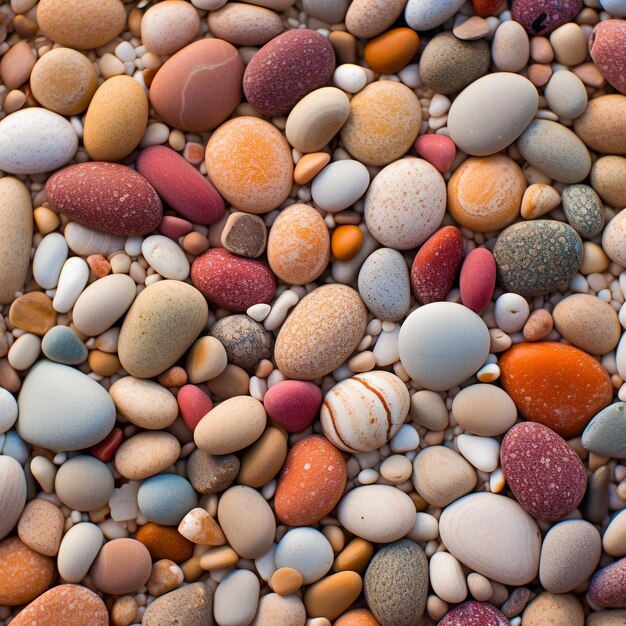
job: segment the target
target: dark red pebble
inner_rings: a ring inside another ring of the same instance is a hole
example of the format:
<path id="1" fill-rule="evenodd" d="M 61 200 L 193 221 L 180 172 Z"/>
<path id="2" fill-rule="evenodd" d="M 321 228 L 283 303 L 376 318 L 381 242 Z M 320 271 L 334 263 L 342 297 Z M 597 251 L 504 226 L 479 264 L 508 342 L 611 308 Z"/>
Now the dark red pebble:
<path id="1" fill-rule="evenodd" d="M 110 462 L 113 458 L 123 439 L 123 432 L 121 428 L 115 427 L 105 439 L 90 448 L 90 454 L 105 463 Z"/>

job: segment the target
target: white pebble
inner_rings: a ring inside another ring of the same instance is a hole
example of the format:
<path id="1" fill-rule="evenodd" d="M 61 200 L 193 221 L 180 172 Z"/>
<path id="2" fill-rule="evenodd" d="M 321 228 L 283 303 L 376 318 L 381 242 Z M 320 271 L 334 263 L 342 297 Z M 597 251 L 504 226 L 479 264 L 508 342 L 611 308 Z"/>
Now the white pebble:
<path id="1" fill-rule="evenodd" d="M 248 308 L 246 312 L 249 317 L 258 322 L 263 322 L 266 318 L 270 312 L 271 308 L 270 304 L 262 303 L 252 305 L 252 306 Z"/>
<path id="2" fill-rule="evenodd" d="M 275 559 L 276 544 L 273 544 L 271 548 L 263 555 L 254 560 L 256 570 L 264 581 L 268 582 L 276 570 Z"/>
<path id="3" fill-rule="evenodd" d="M 357 478 L 358 482 L 363 485 L 368 485 L 373 484 L 377 482 L 379 478 L 379 474 L 376 470 L 372 469 L 363 469 L 359 474 Z"/>
<path id="4" fill-rule="evenodd" d="M 279 297 L 274 304 L 270 312 L 265 319 L 264 324 L 265 329 L 269 331 L 276 330 L 284 321 L 290 308 L 296 305 L 300 301 L 298 296 L 293 290 L 285 290 Z"/>
<path id="5" fill-rule="evenodd" d="M 433 540 L 437 538 L 439 533 L 438 522 L 437 518 L 430 514 L 422 512 L 417 512 L 416 519 L 413 527 L 407 536 L 414 541 L 419 542 L 425 542 Z"/>
<path id="6" fill-rule="evenodd" d="M 530 314 L 528 302 L 521 295 L 514 293 L 505 293 L 496 300 L 494 313 L 496 322 L 499 328 L 506 333 L 513 333 L 522 330 Z"/>
<path id="7" fill-rule="evenodd" d="M 70 222 L 65 228 L 64 235 L 70 249 L 79 255 L 88 256 L 92 254 L 101 254 L 106 256 L 115 251 L 124 249 L 125 237 L 110 234 L 95 230 L 74 222 Z"/>
<path id="8" fill-rule="evenodd" d="M 486 383 L 493 382 L 500 377 L 500 369 L 498 365 L 494 363 L 488 363 L 480 369 L 476 374 L 477 378 L 480 382 Z"/>
<path id="9" fill-rule="evenodd" d="M 119 60 L 124 63 L 129 62 L 134 62 L 136 58 L 136 52 L 131 43 L 127 41 L 123 41 L 115 47 L 115 54 Z"/>
<path id="10" fill-rule="evenodd" d="M 125 242 L 123 248 L 127 255 L 131 257 L 137 257 L 141 254 L 143 241 L 144 241 L 143 237 L 139 236 L 133 237 L 128 237 Z"/>
<path id="11" fill-rule="evenodd" d="M 18 406 L 15 397 L 7 390 L 1 387 L 0 388 L 0 433 L 4 433 L 10 429 L 15 424 L 18 414 Z"/>
<path id="12" fill-rule="evenodd" d="M 440 117 L 448 113 L 451 106 L 451 102 L 449 98 L 442 94 L 435 94 L 431 100 L 430 105 L 428 111 L 430 116 L 435 117 Z"/>
<path id="13" fill-rule="evenodd" d="M 140 147 L 148 147 L 148 146 L 164 144 L 168 140 L 170 131 L 169 127 L 164 124 L 159 122 L 160 123 L 153 123 L 148 125 L 140 143 Z"/>
<path id="14" fill-rule="evenodd" d="M 41 351 L 41 338 L 31 333 L 25 333 L 16 339 L 9 350 L 8 355 L 8 362 L 15 370 L 25 370 L 31 367 L 38 359 Z"/>
<path id="15" fill-rule="evenodd" d="M 393 324 L 393 330 L 381 332 L 374 347 L 373 352 L 376 362 L 376 367 L 384 367 L 393 364 L 399 360 L 399 354 L 398 341 L 400 330 L 400 324 Z"/>
<path id="16" fill-rule="evenodd" d="M 364 88 L 367 82 L 367 75 L 364 69 L 360 66 L 353 64 L 343 64 L 338 66 L 333 75 L 333 84 L 337 87 L 348 93 L 354 94 Z"/>
<path id="17" fill-rule="evenodd" d="M 415 64 L 410 64 L 404 67 L 404 68 L 397 72 L 397 74 L 401 81 L 407 86 L 413 89 L 419 88 L 423 86 L 419 71 L 419 66 L 416 62 Z"/>
<path id="18" fill-rule="evenodd" d="M 403 424 L 398 431 L 392 438 L 389 443 L 391 450 L 396 453 L 400 453 L 417 450 L 420 442 L 420 437 L 415 427 L 410 424 Z"/>
<path id="19" fill-rule="evenodd" d="M 435 593 L 445 602 L 456 603 L 462 602 L 467 597 L 467 586 L 465 577 L 459 561 L 452 555 L 446 552 L 438 552 L 431 557 L 429 565 L 430 581 L 432 587 Z"/>
<path id="20" fill-rule="evenodd" d="M 162 276 L 166 278 L 184 281 L 189 275 L 190 267 L 189 262 L 183 250 L 179 247 L 177 243 L 165 236 L 161 235 L 153 235 L 146 238 L 143 243 L 141 250 L 145 259 L 152 268 Z"/>
<path id="21" fill-rule="evenodd" d="M 72 309 L 76 301 L 84 289 L 89 278 L 89 267 L 85 260 L 79 257 L 71 257 L 65 262 L 61 271 L 55 295 L 53 301 L 53 308 L 60 313 L 67 313 Z"/>
<path id="22" fill-rule="evenodd" d="M 58 283 L 60 274 L 69 252 L 68 246 L 64 237 L 60 233 L 54 232 L 45 236 L 41 241 L 35 252 L 32 269 L 34 278 L 39 285 L 45 289 L 52 289 L 56 288 Z"/>
<path id="23" fill-rule="evenodd" d="M 500 444 L 496 439 L 485 437 L 462 434 L 457 437 L 456 442 L 459 452 L 475 467 L 480 471 L 491 472 L 498 468 L 500 449 Z"/>

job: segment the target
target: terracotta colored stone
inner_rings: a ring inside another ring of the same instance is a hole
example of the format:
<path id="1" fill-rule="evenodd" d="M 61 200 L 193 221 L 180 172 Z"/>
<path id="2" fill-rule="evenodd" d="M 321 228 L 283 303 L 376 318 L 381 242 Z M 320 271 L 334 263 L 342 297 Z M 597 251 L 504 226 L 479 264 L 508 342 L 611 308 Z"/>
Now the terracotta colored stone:
<path id="1" fill-rule="evenodd" d="M 456 155 L 456 146 L 450 138 L 443 135 L 431 134 L 418 136 L 415 142 L 415 148 L 418 154 L 437 168 L 441 174 L 450 171 Z"/>
<path id="2" fill-rule="evenodd" d="M 28 42 L 24 41 L 19 41 L 5 53 L 0 61 L 0 77 L 5 86 L 10 90 L 18 87 L 24 83 L 28 79 L 35 64 L 35 58 Z"/>
<path id="3" fill-rule="evenodd" d="M 596 360 L 578 348 L 553 342 L 517 344 L 505 352 L 499 361 L 502 385 L 526 419 L 544 424 L 563 437 L 567 438 L 579 436 L 592 417 L 612 401 L 613 389 L 608 374 Z"/>
<path id="4" fill-rule="evenodd" d="M 572 511 L 578 506 L 584 495 L 587 483 L 585 468 L 577 454 L 567 443 L 553 431 L 542 424 L 531 422 L 523 422 L 512 427 L 505 436 L 500 451 L 501 466 L 506 480 L 516 498 L 524 508 L 536 518 L 551 521 L 559 520 Z"/>
<path id="5" fill-rule="evenodd" d="M 417 52 L 419 45 L 419 36 L 412 28 L 397 28 L 388 31 L 368 41 L 364 48 L 364 59 L 372 70 L 381 74 L 394 74 L 408 64 Z"/>
<path id="6" fill-rule="evenodd" d="M 154 560 L 167 559 L 179 563 L 191 558 L 193 549 L 193 544 L 180 534 L 175 527 L 163 526 L 149 521 L 148 523 L 140 526 L 135 534 L 135 538 L 145 546 Z"/>
<path id="7" fill-rule="evenodd" d="M 447 613 L 445 617 L 440 621 L 438 626 L 509 626 L 509 620 L 497 608 L 490 604 L 483 602 L 469 601 L 459 605 Z"/>
<path id="8" fill-rule="evenodd" d="M 9 311 L 9 321 L 16 327 L 28 332 L 43 336 L 49 330 L 56 325 L 57 315 L 56 311 L 52 308 L 52 300 L 42 292 L 34 291 L 26 294 L 18 298 L 13 302 Z"/>
<path id="9" fill-rule="evenodd" d="M 483 17 L 487 17 L 491 15 L 499 6 L 502 3 L 501 0 L 472 0 L 472 6 L 477 15 Z"/>
<path id="10" fill-rule="evenodd" d="M 618 19 L 611 19 L 599 23 L 595 27 L 589 40 L 589 48 L 592 59 L 603 75 L 619 92 L 626 95 L 626 21 Z"/>
<path id="11" fill-rule="evenodd" d="M 362 247 L 364 239 L 363 233 L 359 227 L 355 225 L 348 224 L 339 226 L 333 231 L 331 242 L 331 250 L 333 255 L 337 261 L 344 262 L 348 261 L 355 257 Z"/>
<path id="12" fill-rule="evenodd" d="M 435 233 L 425 242 L 419 250 L 413 262 L 410 276 L 412 290 L 418 303 L 423 304 L 444 300 L 449 292 L 456 277 L 463 257 L 463 238 L 459 229 L 453 226 L 446 226 Z"/>
<path id="13" fill-rule="evenodd" d="M 244 312 L 252 305 L 260 303 L 269 303 L 274 295 L 276 287 L 274 275 L 264 262 L 237 256 L 223 249 L 215 248 L 207 251 L 195 259 L 191 267 L 191 279 L 193 284 L 206 298 L 220 307 L 235 312 Z"/>
<path id="14" fill-rule="evenodd" d="M 110 540 L 103 545 L 91 568 L 89 575 L 97 589 L 109 594 L 121 595 L 138 590 L 147 582 L 151 572 L 152 563 L 149 552 L 144 545 L 135 539 L 124 538 Z"/>
<path id="15" fill-rule="evenodd" d="M 369 609 L 354 609 L 345 613 L 334 622 L 334 626 L 381 626 Z"/>
<path id="16" fill-rule="evenodd" d="M 200 421 L 213 407 L 213 403 L 209 395 L 196 385 L 189 384 L 184 386 L 178 391 L 177 398 L 179 409 L 182 419 L 192 433 Z"/>
<path id="17" fill-rule="evenodd" d="M 475 248 L 465 258 L 462 265 L 460 275 L 460 291 L 462 303 L 476 313 L 480 313 L 487 307 L 491 300 L 495 286 L 496 276 L 496 264 L 492 254 L 487 248 Z"/>
<path id="18" fill-rule="evenodd" d="M 291 526 L 301 526 L 313 524 L 329 514 L 340 499 L 345 487 L 347 477 L 345 461 L 339 451 L 323 436 L 313 435 L 305 437 L 292 446 L 289 452 L 279 479 L 274 501 L 275 512 L 280 521 Z"/>
<path id="19" fill-rule="evenodd" d="M 113 458 L 123 439 L 123 432 L 121 428 L 115 427 L 107 436 L 107 437 L 97 444 L 91 447 L 89 450 L 92 455 L 105 463 L 110 462 Z"/>
<path id="20" fill-rule="evenodd" d="M 524 26 L 529 33 L 535 35 L 539 34 L 546 35 L 565 23 L 570 22 L 583 6 L 582 0 L 516 0 L 512 7 L 512 18 Z"/>
<path id="21" fill-rule="evenodd" d="M 601 607 L 618 608 L 626 608 L 626 558 L 623 558 L 599 570 L 592 578 L 589 590 L 589 599 L 596 605 Z"/>
<path id="22" fill-rule="evenodd" d="M 318 416 L 322 401 L 322 393 L 318 385 L 305 381 L 285 380 L 272 385 L 262 400 L 269 417 L 289 432 L 296 433 L 305 430 Z"/>

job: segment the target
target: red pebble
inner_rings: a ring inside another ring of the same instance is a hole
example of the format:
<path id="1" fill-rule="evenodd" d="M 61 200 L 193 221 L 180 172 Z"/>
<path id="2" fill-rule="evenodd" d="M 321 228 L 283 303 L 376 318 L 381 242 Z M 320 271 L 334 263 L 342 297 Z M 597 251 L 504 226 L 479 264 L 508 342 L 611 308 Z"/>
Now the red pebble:
<path id="1" fill-rule="evenodd" d="M 589 46 L 591 57 L 602 74 L 611 85 L 622 94 L 626 94 L 626 21 L 621 19 L 612 19 L 601 22 L 595 26 L 589 40 Z"/>
<path id="2" fill-rule="evenodd" d="M 513 19 L 522 24 L 531 35 L 545 35 L 550 33 L 558 27 L 573 20 L 573 19 L 583 7 L 583 0 L 514 0 L 511 10 Z"/>
<path id="3" fill-rule="evenodd" d="M 458 272 L 463 256 L 463 238 L 459 229 L 453 226 L 446 226 L 434 233 L 422 246 L 414 259 L 411 271 L 411 286 L 416 299 L 421 305 L 444 300 L 450 290 Z"/>
<path id="4" fill-rule="evenodd" d="M 180 237 L 185 235 L 192 231 L 192 223 L 176 216 L 168 215 L 164 216 L 158 229 L 161 234 L 175 241 Z"/>
<path id="5" fill-rule="evenodd" d="M 218 221 L 223 217 L 225 209 L 223 200 L 211 182 L 194 167 L 175 151 L 165 146 L 158 145 L 149 147 L 143 150 L 137 160 L 137 169 L 154 187 L 163 200 L 173 209 L 193 222 L 200 224 L 212 224 Z"/>
<path id="6" fill-rule="evenodd" d="M 483 17 L 487 17 L 493 14 L 494 11 L 502 4 L 502 0 L 472 0 L 472 6 L 477 15 Z"/>
<path id="7" fill-rule="evenodd" d="M 579 457 L 563 438 L 545 425 L 533 422 L 523 422 L 512 427 L 503 439 L 500 453 L 501 465 L 505 478 L 515 497 L 525 510 L 538 519 L 550 521 L 556 521 L 573 511 L 580 503 L 585 493 L 587 481 L 585 468 Z"/>
<path id="8" fill-rule="evenodd" d="M 192 433 L 200 421 L 213 407 L 213 403 L 208 394 L 203 391 L 199 386 L 188 384 L 180 388 L 177 395 L 177 401 L 180 413 L 183 421 Z"/>
<path id="9" fill-rule="evenodd" d="M 45 190 L 48 200 L 56 210 L 66 215 L 72 220 L 98 230 L 114 234 L 131 236 L 147 234 L 158 226 L 162 217 L 162 204 L 156 191 L 144 177 L 131 168 L 119 164 L 104 162 L 85 162 L 66 167 L 53 174 L 46 183 Z"/>
<path id="10" fill-rule="evenodd" d="M 477 313 L 481 313 L 490 303 L 494 291 L 496 280 L 496 263 L 492 254 L 487 248 L 475 248 L 465 257 L 460 274 L 460 290 L 461 300 L 464 305 Z"/>
<path id="11" fill-rule="evenodd" d="M 473 601 L 469 601 L 459 605 L 447 613 L 445 617 L 438 623 L 438 626 L 510 626 L 509 620 L 496 608 L 490 604 L 482 602 Z"/>
<path id="12" fill-rule="evenodd" d="M 456 155 L 456 147 L 454 143 L 450 138 L 443 135 L 431 134 L 418 136 L 415 142 L 415 148 L 418 154 L 434 166 L 439 172 L 443 174 L 450 171 Z"/>
<path id="13" fill-rule="evenodd" d="M 121 428 L 115 427 L 105 439 L 91 447 L 90 450 L 91 455 L 97 458 L 104 463 L 110 462 L 113 458 L 123 439 L 123 432 Z"/>
<path id="14" fill-rule="evenodd" d="M 219 307 L 235 312 L 244 312 L 251 306 L 258 303 L 269 303 L 274 295 L 276 288 L 275 277 L 266 263 L 258 260 L 240 257 L 220 248 L 216 248 L 208 250 L 194 260 L 191 269 L 191 279 L 194 286 L 209 300 L 213 302 Z"/>
<path id="15" fill-rule="evenodd" d="M 263 403 L 270 418 L 279 424 L 291 433 L 297 433 L 306 429 L 315 419 L 319 413 L 322 401 L 322 393 L 318 385 L 310 382 L 291 380 L 285 380 L 271 386 L 263 398 Z"/>
<path id="16" fill-rule="evenodd" d="M 589 588 L 589 598 L 597 607 L 618 608 L 626 608 L 626 558 L 623 558 L 599 570 L 592 578 Z"/>

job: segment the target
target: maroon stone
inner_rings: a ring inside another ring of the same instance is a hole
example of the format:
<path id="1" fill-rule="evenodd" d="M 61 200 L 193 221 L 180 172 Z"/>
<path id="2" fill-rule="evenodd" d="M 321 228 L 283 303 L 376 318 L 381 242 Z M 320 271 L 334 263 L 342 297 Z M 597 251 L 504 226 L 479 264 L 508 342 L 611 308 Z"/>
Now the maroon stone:
<path id="1" fill-rule="evenodd" d="M 547 35 L 560 26 L 571 21 L 583 7 L 583 0 L 514 0 L 511 11 L 513 19 L 523 25 L 530 34 L 536 34 Z"/>
<path id="2" fill-rule="evenodd" d="M 602 74 L 611 85 L 622 94 L 626 94 L 626 20 L 611 19 L 597 24 L 592 32 L 589 42 L 589 47 L 592 59 Z"/>
<path id="3" fill-rule="evenodd" d="M 318 416 L 322 401 L 322 392 L 318 385 L 311 382 L 291 380 L 286 380 L 272 385 L 268 390 L 263 399 L 264 405 L 269 417 L 286 429 L 289 433 L 297 433 L 306 429 Z"/>
<path id="4" fill-rule="evenodd" d="M 496 279 L 496 264 L 492 253 L 487 248 L 475 248 L 466 257 L 461 268 L 460 277 L 460 292 L 462 304 L 479 314 L 489 305 L 494 291 Z"/>
<path id="5" fill-rule="evenodd" d="M 509 620 L 496 608 L 490 604 L 482 602 L 473 601 L 469 601 L 459 605 L 447 613 L 445 617 L 439 622 L 438 626 L 510 626 Z"/>
<path id="6" fill-rule="evenodd" d="M 592 602 L 599 607 L 616 608 L 626 608 L 626 558 L 623 558 L 599 570 L 592 578 L 589 589 L 589 597 Z"/>

